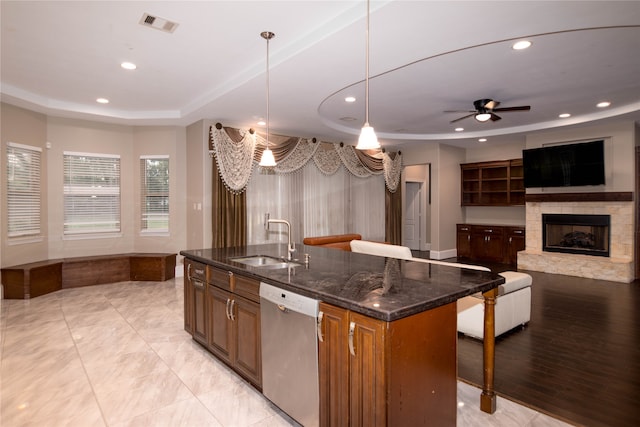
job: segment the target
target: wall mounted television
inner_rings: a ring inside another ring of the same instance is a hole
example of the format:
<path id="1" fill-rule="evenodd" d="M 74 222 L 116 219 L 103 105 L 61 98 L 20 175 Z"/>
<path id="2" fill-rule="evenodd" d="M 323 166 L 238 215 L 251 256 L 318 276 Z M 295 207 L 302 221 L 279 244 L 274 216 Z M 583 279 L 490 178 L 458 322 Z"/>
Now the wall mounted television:
<path id="1" fill-rule="evenodd" d="M 559 145 L 523 150 L 524 187 L 528 188 L 535 187 L 561 187 L 574 186 L 605 185 L 604 140 L 598 140 L 589 142 Z"/>

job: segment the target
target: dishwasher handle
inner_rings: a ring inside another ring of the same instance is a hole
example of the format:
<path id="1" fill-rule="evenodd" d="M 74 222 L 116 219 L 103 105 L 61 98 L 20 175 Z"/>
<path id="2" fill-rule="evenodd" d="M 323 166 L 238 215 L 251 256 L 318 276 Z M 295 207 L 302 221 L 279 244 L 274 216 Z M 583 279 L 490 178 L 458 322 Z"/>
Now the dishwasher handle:
<path id="1" fill-rule="evenodd" d="M 317 335 L 320 342 L 324 342 L 322 331 L 323 312 L 321 311 L 318 312 L 317 323 Z"/>

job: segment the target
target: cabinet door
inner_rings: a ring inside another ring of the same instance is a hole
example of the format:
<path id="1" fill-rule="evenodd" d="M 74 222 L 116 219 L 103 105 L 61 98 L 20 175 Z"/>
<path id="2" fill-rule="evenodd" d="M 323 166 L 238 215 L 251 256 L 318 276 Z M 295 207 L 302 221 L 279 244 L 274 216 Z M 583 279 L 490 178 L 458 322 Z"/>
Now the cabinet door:
<path id="1" fill-rule="evenodd" d="M 230 312 L 232 319 L 233 329 L 235 338 L 234 343 L 232 359 L 236 370 L 257 386 L 261 388 L 262 380 L 261 364 L 260 309 L 259 304 L 236 295 L 234 295 L 230 308 Z"/>
<path id="2" fill-rule="evenodd" d="M 189 262 L 187 261 L 184 266 L 185 270 L 184 275 L 183 285 L 184 289 L 184 328 L 189 334 L 193 335 L 193 305 L 194 301 L 193 290 L 193 286 L 189 278 L 188 270 Z"/>
<path id="3" fill-rule="evenodd" d="M 207 343 L 207 335 L 206 314 L 205 283 L 200 280 L 192 278 L 190 280 L 192 284 L 193 292 L 193 338 L 205 346 Z"/>
<path id="4" fill-rule="evenodd" d="M 471 245 L 471 227 L 467 225 L 459 224 L 457 226 L 456 245 L 457 253 L 457 257 L 464 258 L 471 258 L 472 254 Z"/>
<path id="5" fill-rule="evenodd" d="M 356 313 L 350 313 L 349 338 L 350 364 L 350 426 L 385 426 L 387 403 L 385 373 L 385 356 L 384 339 L 385 323 Z"/>
<path id="6" fill-rule="evenodd" d="M 331 426 L 341 427 L 349 425 L 349 362 L 348 341 L 349 311 L 322 303 L 320 304 L 318 344 L 319 358 L 320 412 L 320 426 Z"/>
<path id="7" fill-rule="evenodd" d="M 503 231 L 502 227 L 482 226 L 474 226 L 471 245 L 474 258 L 480 260 L 496 262 L 500 263 L 504 262 L 504 248 Z"/>
<path id="8" fill-rule="evenodd" d="M 522 228 L 511 228 L 508 230 L 506 244 L 507 244 L 506 253 L 506 257 L 505 262 L 509 264 L 516 265 L 517 263 L 517 253 L 525 249 L 526 242 L 525 241 L 525 230 Z"/>
<path id="9" fill-rule="evenodd" d="M 232 362 L 231 354 L 232 350 L 232 326 L 228 310 L 231 303 L 231 293 L 222 290 L 214 286 L 209 284 L 207 295 L 207 315 L 208 329 L 207 346 L 210 351 L 219 358 L 229 364 L 233 363 Z"/>

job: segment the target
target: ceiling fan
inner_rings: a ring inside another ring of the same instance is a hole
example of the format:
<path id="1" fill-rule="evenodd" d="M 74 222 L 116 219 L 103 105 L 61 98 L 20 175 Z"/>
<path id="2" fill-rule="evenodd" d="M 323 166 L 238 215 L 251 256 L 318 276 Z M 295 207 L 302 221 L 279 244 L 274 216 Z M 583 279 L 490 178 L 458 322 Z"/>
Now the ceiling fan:
<path id="1" fill-rule="evenodd" d="M 450 123 L 454 123 L 473 116 L 478 122 L 495 121 L 499 120 L 502 118 L 494 113 L 498 112 L 519 111 L 528 111 L 532 108 L 529 106 L 517 106 L 513 107 L 497 108 L 500 104 L 500 102 L 489 99 L 481 99 L 473 102 L 475 110 L 461 110 L 463 111 L 456 110 L 444 111 L 445 113 L 449 113 L 453 112 L 458 113 L 472 113 L 451 121 Z"/>

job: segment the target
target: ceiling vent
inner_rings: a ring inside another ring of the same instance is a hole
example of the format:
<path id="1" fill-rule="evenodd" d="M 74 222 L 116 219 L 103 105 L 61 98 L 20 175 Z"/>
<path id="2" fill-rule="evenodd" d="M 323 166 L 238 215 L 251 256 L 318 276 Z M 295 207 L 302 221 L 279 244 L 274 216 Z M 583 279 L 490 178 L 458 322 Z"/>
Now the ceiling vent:
<path id="1" fill-rule="evenodd" d="M 166 19 L 151 15 L 147 13 L 144 13 L 139 23 L 144 26 L 149 27 L 163 31 L 169 33 L 173 33 L 179 24 Z"/>

